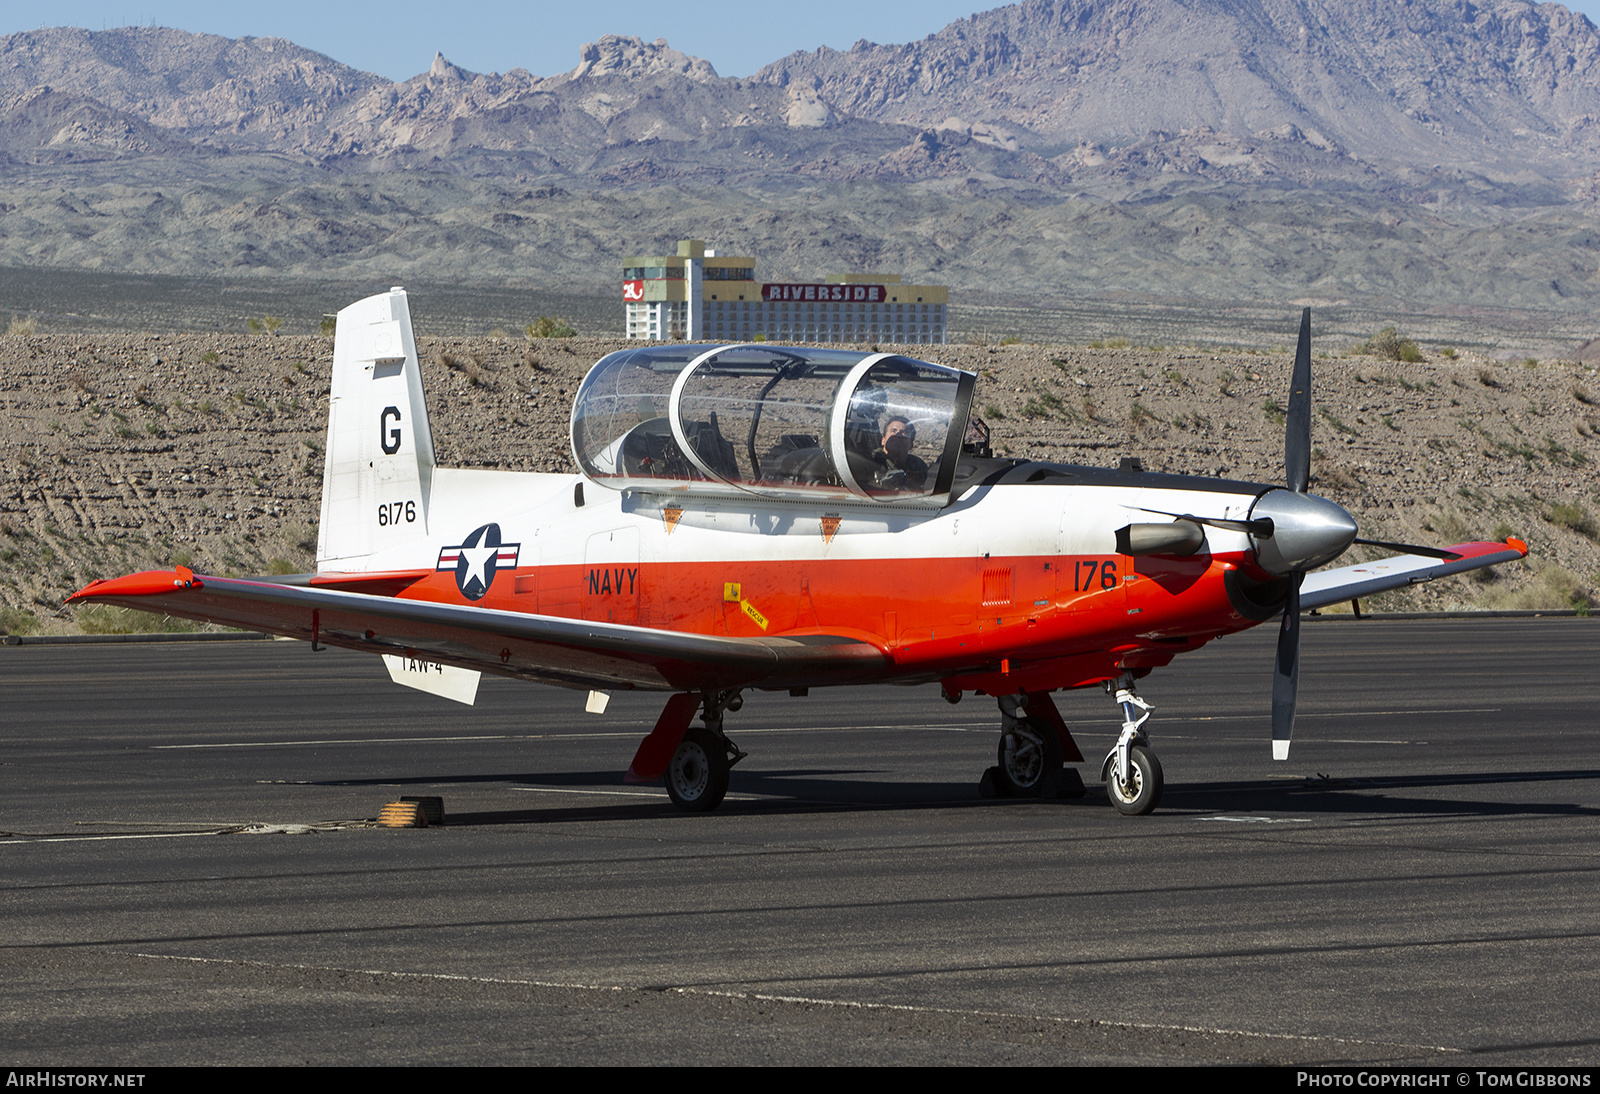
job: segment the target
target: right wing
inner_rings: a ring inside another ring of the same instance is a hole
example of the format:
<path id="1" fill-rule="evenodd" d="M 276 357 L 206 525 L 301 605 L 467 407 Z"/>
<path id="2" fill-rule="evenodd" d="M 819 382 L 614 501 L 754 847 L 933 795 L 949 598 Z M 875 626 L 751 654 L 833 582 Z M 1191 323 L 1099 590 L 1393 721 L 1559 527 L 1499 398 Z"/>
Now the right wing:
<path id="1" fill-rule="evenodd" d="M 871 643 L 847 636 L 819 635 L 782 638 L 747 638 L 696 634 L 400 598 L 327 587 L 197 575 L 182 567 L 92 583 L 69 600 L 102 602 L 374 653 L 418 656 L 456 666 L 574 688 L 691 691 L 818 686 L 877 681 L 894 669 L 888 653 Z"/>
<path id="2" fill-rule="evenodd" d="M 1301 586 L 1300 603 L 1302 610 L 1308 610 L 1475 569 L 1520 559 L 1528 554 L 1528 546 L 1520 540 L 1510 539 L 1503 543 L 1475 542 L 1453 545 L 1446 550 L 1461 557 L 1445 560 L 1416 555 L 1404 555 L 1307 574 Z"/>

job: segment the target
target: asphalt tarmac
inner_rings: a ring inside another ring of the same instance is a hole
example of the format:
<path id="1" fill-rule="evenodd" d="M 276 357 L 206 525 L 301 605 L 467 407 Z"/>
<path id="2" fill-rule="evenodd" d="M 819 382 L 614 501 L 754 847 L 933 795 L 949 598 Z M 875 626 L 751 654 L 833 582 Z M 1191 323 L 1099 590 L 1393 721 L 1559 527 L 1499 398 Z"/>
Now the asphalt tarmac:
<path id="1" fill-rule="evenodd" d="M 982 801 L 976 786 L 999 737 L 992 699 L 946 704 L 931 686 L 752 695 L 727 728 L 750 757 L 734 771 L 728 802 L 709 817 L 676 814 L 662 790 L 619 781 L 662 697 L 618 693 L 604 717 L 583 713 L 585 695 L 486 678 L 473 709 L 392 686 L 376 659 L 282 642 L 0 647 L 0 912 L 0 1053 L 12 1064 L 129 1067 L 187 1063 L 666 1064 L 749 1063 L 1235 1063 L 1590 1064 L 1600 1061 L 1600 623 L 1580 619 L 1316 622 L 1305 625 L 1300 714 L 1291 760 L 1273 764 L 1268 743 L 1273 627 L 1214 643 L 1142 682 L 1168 790 L 1155 816 L 1125 819 L 1108 807 L 1096 773 L 1120 718 L 1098 690 L 1059 698 L 1086 756 L 1084 799 L 1041 802 Z M 442 794 L 448 823 L 423 830 L 379 830 L 364 822 L 401 794 Z"/>

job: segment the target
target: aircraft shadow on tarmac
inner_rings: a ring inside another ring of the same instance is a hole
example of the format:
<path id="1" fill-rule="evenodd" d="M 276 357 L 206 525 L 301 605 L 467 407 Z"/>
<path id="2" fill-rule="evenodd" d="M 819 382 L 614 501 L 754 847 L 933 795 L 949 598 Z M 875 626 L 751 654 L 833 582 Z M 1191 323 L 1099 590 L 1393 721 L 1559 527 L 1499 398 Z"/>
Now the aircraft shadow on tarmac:
<path id="1" fill-rule="evenodd" d="M 1351 814 L 1421 816 L 1597 815 L 1600 809 L 1574 803 L 1497 801 L 1460 798 L 1405 796 L 1395 790 L 1593 780 L 1600 779 L 1600 770 L 1555 771 L 1455 773 L 1451 774 L 1337 778 L 1321 778 L 1289 783 L 1240 782 L 1168 786 L 1163 805 L 1168 812 L 1176 808 L 1220 812 L 1272 808 L 1300 813 L 1326 815 Z"/>
<path id="2" fill-rule="evenodd" d="M 1490 772 L 1315 779 L 1302 781 L 1198 782 L 1168 784 L 1159 814 L 1195 814 L 1284 812 L 1316 816 L 1361 815 L 1412 817 L 1600 814 L 1600 809 L 1575 803 L 1499 801 L 1458 797 L 1425 797 L 1395 792 L 1415 789 L 1600 780 L 1600 769 L 1558 771 Z M 718 812 L 722 815 L 745 813 L 777 814 L 859 810 L 868 811 L 1020 806 L 1030 801 L 979 798 L 975 781 L 901 782 L 859 781 L 873 770 L 796 769 L 732 772 L 729 797 Z M 651 787 L 620 784 L 614 769 L 587 772 L 446 774 L 316 781 L 311 786 L 432 786 L 500 784 L 536 793 L 540 790 L 651 794 Z M 620 820 L 679 815 L 663 793 L 658 800 L 617 798 L 589 803 L 450 814 L 450 825 L 489 825 L 588 820 Z M 1091 782 L 1084 797 L 1030 802 L 1035 805 L 1106 807 L 1103 788 Z"/>

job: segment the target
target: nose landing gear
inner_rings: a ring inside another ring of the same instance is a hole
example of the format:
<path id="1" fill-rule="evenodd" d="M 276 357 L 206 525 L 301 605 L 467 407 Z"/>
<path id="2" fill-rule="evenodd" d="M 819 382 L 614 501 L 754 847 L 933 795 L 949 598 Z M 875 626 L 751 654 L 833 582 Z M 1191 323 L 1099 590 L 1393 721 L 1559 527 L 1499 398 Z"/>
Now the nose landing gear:
<path id="1" fill-rule="evenodd" d="M 1114 681 L 1107 681 L 1106 689 L 1122 707 L 1125 721 L 1119 739 L 1102 764 L 1102 777 L 1106 784 L 1108 797 L 1114 807 L 1124 815 L 1145 815 L 1154 810 L 1159 803 L 1163 788 L 1163 776 L 1161 766 L 1142 727 L 1150 716 L 1151 706 L 1135 693 L 1133 676 L 1126 674 Z"/>

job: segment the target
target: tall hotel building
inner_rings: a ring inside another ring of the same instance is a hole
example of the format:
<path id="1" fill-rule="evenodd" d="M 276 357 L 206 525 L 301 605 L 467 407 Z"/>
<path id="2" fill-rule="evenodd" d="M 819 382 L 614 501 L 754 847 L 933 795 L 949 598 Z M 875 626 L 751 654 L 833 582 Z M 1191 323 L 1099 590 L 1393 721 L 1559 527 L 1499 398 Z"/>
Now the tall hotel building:
<path id="1" fill-rule="evenodd" d="M 743 342 L 764 340 L 811 343 L 864 342 L 943 344 L 946 340 L 947 287 L 902 284 L 897 274 L 834 274 L 819 283 L 756 283 L 754 277 L 755 258 L 719 255 L 699 240 L 682 240 L 675 255 L 625 257 L 623 291 L 628 339 Z"/>

